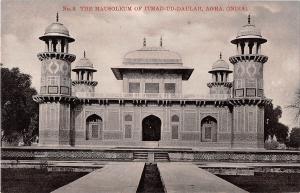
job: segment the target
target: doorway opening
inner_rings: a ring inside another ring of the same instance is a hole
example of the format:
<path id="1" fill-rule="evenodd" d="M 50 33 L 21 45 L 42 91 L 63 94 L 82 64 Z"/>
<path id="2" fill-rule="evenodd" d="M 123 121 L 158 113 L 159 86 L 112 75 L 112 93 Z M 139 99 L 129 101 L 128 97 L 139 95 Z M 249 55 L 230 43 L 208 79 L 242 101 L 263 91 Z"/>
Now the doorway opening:
<path id="1" fill-rule="evenodd" d="M 145 141 L 159 141 L 161 138 L 161 121 L 158 117 L 153 115 L 148 115 L 150 116 L 145 117 L 142 122 L 142 140 Z"/>

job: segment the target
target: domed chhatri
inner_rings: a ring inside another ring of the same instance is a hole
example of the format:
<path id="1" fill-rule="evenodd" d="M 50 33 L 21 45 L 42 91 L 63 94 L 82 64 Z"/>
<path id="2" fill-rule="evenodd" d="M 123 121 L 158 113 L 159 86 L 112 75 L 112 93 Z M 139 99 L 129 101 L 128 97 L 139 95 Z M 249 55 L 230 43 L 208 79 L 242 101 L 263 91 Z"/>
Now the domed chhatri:
<path id="1" fill-rule="evenodd" d="M 222 94 L 220 95 L 225 95 L 229 96 L 230 94 L 230 90 L 232 86 L 232 83 L 228 81 L 230 80 L 228 78 L 230 73 L 233 71 L 229 70 L 229 66 L 227 62 L 226 64 L 226 61 L 222 59 L 222 54 L 221 52 L 219 58 L 212 66 L 212 70 L 209 71 L 210 74 L 212 74 L 212 81 L 207 84 L 208 88 L 209 86 L 211 96 L 216 96 Z"/>
<path id="2" fill-rule="evenodd" d="M 239 40 L 248 39 L 255 39 L 260 43 L 264 43 L 268 41 L 262 37 L 261 32 L 255 25 L 251 23 L 251 18 L 249 14 L 248 16 L 248 23 L 241 28 L 237 35 L 236 39 L 232 40 L 231 43 L 236 44 L 237 44 L 241 41 Z"/>
<path id="3" fill-rule="evenodd" d="M 95 90 L 95 86 L 97 86 L 98 82 L 93 80 L 94 72 L 97 72 L 97 70 L 93 68 L 93 63 L 86 57 L 86 53 L 84 50 L 83 57 L 77 63 L 74 69 L 71 70 L 76 73 L 75 78 L 76 79 L 72 81 L 73 89 L 73 94 L 77 96 L 77 97 L 88 96 L 93 96 Z"/>
<path id="4" fill-rule="evenodd" d="M 83 58 L 80 59 L 76 64 L 73 70 L 75 72 L 79 70 L 87 70 L 96 72 L 97 70 L 93 68 L 93 63 L 86 57 L 86 53 L 84 50 Z"/>
<path id="5" fill-rule="evenodd" d="M 221 71 L 226 71 L 231 72 L 233 71 L 229 70 L 229 65 L 226 61 L 222 59 L 222 53 L 220 53 L 220 57 L 212 66 L 212 70 L 208 72 Z"/>
<path id="6" fill-rule="evenodd" d="M 69 42 L 73 42 L 76 40 L 70 36 L 69 31 L 63 24 L 59 22 L 59 17 L 57 12 L 56 20 L 57 21 L 51 24 L 47 27 L 46 26 L 45 32 L 43 36 L 39 37 L 40 40 L 46 40 L 50 38 L 48 37 L 64 37 L 69 40 L 67 41 Z"/>
<path id="7" fill-rule="evenodd" d="M 143 44 L 142 48 L 137 50 L 128 52 L 124 57 L 123 64 L 127 65 L 142 64 L 154 64 L 159 65 L 163 64 L 178 65 L 183 65 L 181 57 L 178 53 L 165 49 L 162 45 L 162 39 L 161 37 L 160 46 L 158 47 L 148 47 L 146 44 L 146 39 L 144 38 Z"/>

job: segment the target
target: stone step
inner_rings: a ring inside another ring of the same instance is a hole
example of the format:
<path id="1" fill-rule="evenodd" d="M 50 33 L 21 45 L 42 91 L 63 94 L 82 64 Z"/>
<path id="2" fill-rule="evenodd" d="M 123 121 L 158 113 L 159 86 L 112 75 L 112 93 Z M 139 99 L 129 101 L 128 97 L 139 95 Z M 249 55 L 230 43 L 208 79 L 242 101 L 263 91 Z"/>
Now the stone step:
<path id="1" fill-rule="evenodd" d="M 164 162 L 168 162 L 169 160 L 169 156 L 167 152 L 157 152 L 159 153 L 154 153 L 154 157 L 155 161 Z"/>
<path id="2" fill-rule="evenodd" d="M 135 152 L 134 151 L 133 156 L 134 161 L 146 161 L 148 158 L 148 152 Z"/>

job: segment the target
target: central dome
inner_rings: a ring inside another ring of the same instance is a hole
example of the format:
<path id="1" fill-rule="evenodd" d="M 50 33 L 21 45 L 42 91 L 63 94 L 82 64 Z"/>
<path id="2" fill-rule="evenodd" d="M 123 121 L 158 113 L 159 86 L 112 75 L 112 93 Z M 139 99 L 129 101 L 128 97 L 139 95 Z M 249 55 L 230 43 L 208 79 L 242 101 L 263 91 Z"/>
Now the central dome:
<path id="1" fill-rule="evenodd" d="M 146 46 L 142 48 L 141 49 L 129 52 L 125 55 L 123 60 L 123 64 L 127 65 L 146 64 L 157 64 L 157 65 L 161 64 L 182 65 L 182 60 L 179 54 L 175 52 L 170 51 L 162 47 L 146 47 Z"/>

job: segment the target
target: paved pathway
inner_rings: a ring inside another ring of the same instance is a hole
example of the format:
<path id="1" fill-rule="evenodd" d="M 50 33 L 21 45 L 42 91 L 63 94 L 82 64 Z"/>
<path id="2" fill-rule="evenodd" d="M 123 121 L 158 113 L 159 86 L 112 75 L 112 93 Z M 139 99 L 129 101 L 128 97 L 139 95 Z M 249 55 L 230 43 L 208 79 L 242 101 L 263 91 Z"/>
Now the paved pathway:
<path id="1" fill-rule="evenodd" d="M 54 191 L 53 193 L 113 193 L 136 193 L 143 170 L 144 166 L 144 163 L 138 162 L 119 162 L 117 163 L 109 163 L 101 169 L 96 170 L 85 176 Z"/>
<path id="2" fill-rule="evenodd" d="M 210 192 L 211 193 L 216 192 L 221 193 L 219 192 L 228 193 L 243 193 L 248 192 L 218 177 L 204 170 L 199 168 L 195 165 L 191 163 L 157 163 L 159 169 L 163 184 L 167 193 L 206 193 Z"/>

